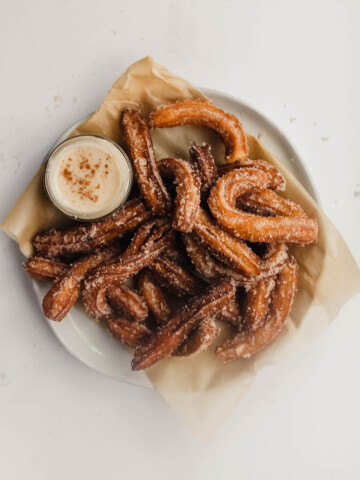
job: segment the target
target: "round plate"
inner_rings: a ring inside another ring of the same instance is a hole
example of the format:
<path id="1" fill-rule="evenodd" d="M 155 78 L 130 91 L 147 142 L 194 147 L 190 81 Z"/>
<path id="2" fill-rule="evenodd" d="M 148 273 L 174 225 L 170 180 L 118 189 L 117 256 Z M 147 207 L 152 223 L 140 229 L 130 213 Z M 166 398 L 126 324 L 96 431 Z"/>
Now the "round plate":
<path id="1" fill-rule="evenodd" d="M 97 372 L 117 380 L 146 387 L 152 387 L 144 372 L 132 372 L 130 368 L 130 359 L 128 351 L 103 328 L 98 325 L 96 321 L 91 321 L 79 304 L 78 308 L 73 308 L 64 320 L 60 323 L 48 321 L 52 329 L 59 340 L 68 351 L 78 359 L 92 369 Z M 202 88 L 203 93 L 212 100 L 219 107 L 236 115 L 242 123 L 246 131 L 256 137 L 261 133 L 263 137 L 262 142 L 266 148 L 287 166 L 308 191 L 313 198 L 319 203 L 319 199 L 315 187 L 307 170 L 298 153 L 275 124 L 249 105 L 234 97 L 217 91 Z M 34 288 L 40 303 L 49 287 L 35 280 L 33 280 Z M 60 136 L 52 147 L 52 149 L 69 135 L 74 128 L 84 122 L 88 117 L 80 120 L 71 126 Z"/>

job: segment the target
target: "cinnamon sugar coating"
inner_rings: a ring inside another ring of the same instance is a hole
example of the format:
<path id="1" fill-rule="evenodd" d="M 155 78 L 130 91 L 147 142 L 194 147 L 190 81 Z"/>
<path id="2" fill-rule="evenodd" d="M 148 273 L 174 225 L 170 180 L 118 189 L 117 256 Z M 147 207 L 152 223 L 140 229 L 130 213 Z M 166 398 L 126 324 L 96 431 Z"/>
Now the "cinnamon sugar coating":
<path id="1" fill-rule="evenodd" d="M 154 108 L 148 124 L 138 110 L 126 109 L 122 118 L 125 139 L 128 143 L 141 197 L 127 202 L 121 209 L 101 221 L 50 230 L 37 234 L 33 241 L 37 254 L 27 261 L 24 268 L 34 279 L 54 281 L 43 301 L 44 315 L 55 321 L 61 321 L 80 296 L 89 315 L 105 323 L 110 334 L 124 343 L 136 348 L 132 364 L 134 370 L 144 369 L 169 356 L 184 357 L 201 353 L 209 347 L 219 332 L 220 322 L 228 323 L 235 334 L 216 349 L 216 354 L 222 361 L 231 361 L 251 356 L 266 346 L 281 330 L 290 311 L 296 291 L 298 272 L 296 260 L 289 254 L 287 243 L 309 244 L 317 241 L 317 222 L 309 218 L 300 206 L 278 195 L 285 187 L 285 179 L 279 170 L 265 161 L 249 159 L 245 135 L 241 124 L 235 116 L 224 112 L 207 100 L 185 100 Z M 208 144 L 190 146 L 190 161 L 177 158 L 166 158 L 157 162 L 148 128 L 165 128 L 188 124 L 202 125 L 212 129 L 222 137 L 226 150 L 225 165 L 216 166 Z M 173 202 L 163 182 L 162 177 L 170 177 L 176 185 L 176 194 Z M 124 285 L 124 281 L 137 274 L 137 290 Z M 117 240 L 124 235 L 122 247 Z"/>
<path id="2" fill-rule="evenodd" d="M 220 135 L 224 143 L 226 151 L 226 162 L 231 162 L 244 159 L 248 154 L 248 148 L 245 134 L 242 126 L 237 117 L 218 108 L 211 101 L 202 99 L 191 99 L 171 103 L 160 106 L 154 108 L 151 114 L 149 123 L 151 128 L 167 128 L 191 124 L 204 126 L 210 128 Z"/>

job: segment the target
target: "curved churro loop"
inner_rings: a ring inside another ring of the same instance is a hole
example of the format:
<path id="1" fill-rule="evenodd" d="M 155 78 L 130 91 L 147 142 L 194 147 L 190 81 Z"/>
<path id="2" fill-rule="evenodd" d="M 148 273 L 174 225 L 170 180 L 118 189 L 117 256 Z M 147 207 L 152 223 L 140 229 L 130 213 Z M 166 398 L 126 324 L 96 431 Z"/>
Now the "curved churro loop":
<path id="1" fill-rule="evenodd" d="M 126 258 L 120 258 L 118 262 L 113 264 L 101 267 L 89 278 L 85 282 L 83 293 L 83 300 L 85 308 L 89 314 L 96 318 L 108 318 L 112 313 L 106 299 L 106 291 L 110 286 L 123 283 L 124 281 L 152 263 L 160 253 L 172 243 L 174 238 L 171 230 L 155 243 L 148 248 L 144 244 L 143 250 L 136 254 Z"/>
<path id="2" fill-rule="evenodd" d="M 220 330 L 216 326 L 212 319 L 208 319 L 201 322 L 199 326 L 191 332 L 187 338 L 172 354 L 173 356 L 180 357 L 189 357 L 202 352 L 206 350 L 217 336 Z"/>
<path id="3" fill-rule="evenodd" d="M 198 296 L 193 297 L 179 312 L 172 316 L 164 326 L 150 337 L 148 341 L 135 350 L 132 366 L 133 370 L 138 370 L 147 368 L 162 359 L 172 354 L 185 340 L 191 332 L 204 320 L 208 317 L 217 313 L 222 310 L 229 301 L 234 298 L 235 292 L 235 288 L 232 282 L 228 280 L 222 280 L 216 284 L 210 286 Z"/>
<path id="4" fill-rule="evenodd" d="M 286 244 L 282 243 L 270 243 L 266 245 L 266 250 L 264 255 L 262 256 L 261 271 L 260 275 L 257 277 L 255 281 L 263 280 L 264 279 L 278 274 L 282 270 L 283 266 L 288 260 L 289 256 L 289 252 Z"/>
<path id="5" fill-rule="evenodd" d="M 294 211 L 291 207 L 293 203 L 287 200 L 288 207 L 286 216 L 266 217 L 242 211 L 236 208 L 236 201 L 238 197 L 254 190 L 267 188 L 270 182 L 268 175 L 261 171 L 253 168 L 245 168 L 232 171 L 221 177 L 211 191 L 208 201 L 211 212 L 220 224 L 233 235 L 252 242 L 287 242 L 301 244 L 311 244 L 317 241 L 318 228 L 316 220 L 303 216 L 292 216 Z"/>
<path id="6" fill-rule="evenodd" d="M 242 278 L 242 275 L 232 271 L 229 267 L 227 267 L 214 257 L 204 246 L 199 237 L 194 233 L 182 235 L 182 240 L 185 246 L 188 256 L 198 272 L 206 278 L 210 280 L 215 280 L 223 276 L 230 276 L 234 273 Z M 228 272 L 232 272 L 227 275 L 224 274 L 222 268 Z"/>
<path id="7" fill-rule="evenodd" d="M 259 261 L 259 273 L 253 276 L 247 277 L 228 267 L 214 257 L 203 245 L 198 237 L 193 234 L 187 234 L 182 236 L 182 240 L 185 245 L 187 253 L 198 272 L 210 280 L 214 280 L 223 277 L 227 277 L 231 278 L 239 285 L 246 285 L 260 281 L 260 280 L 277 274 L 288 259 L 288 250 L 285 244 L 280 243 L 276 244 L 267 244 L 265 254 Z"/>
<path id="8" fill-rule="evenodd" d="M 289 313 L 295 296 L 298 276 L 298 266 L 295 259 L 292 256 L 289 261 L 277 277 L 275 286 L 272 291 L 270 303 L 265 319 L 257 324 L 254 329 L 251 324 L 248 325 L 245 317 L 245 322 L 244 329 L 218 347 L 215 354 L 225 362 L 249 357 L 263 348 L 279 333 L 286 320 Z"/>
<path id="9" fill-rule="evenodd" d="M 268 162 L 260 159 L 255 160 L 247 158 L 246 159 L 228 164 L 222 164 L 217 167 L 218 175 L 221 177 L 233 170 L 244 168 L 255 168 L 262 171 L 268 175 L 269 181 L 268 188 L 279 191 L 284 191 L 286 186 L 286 181 L 283 175 L 278 169 Z"/>
<path id="10" fill-rule="evenodd" d="M 109 303 L 112 308 L 119 313 L 123 314 L 127 318 L 133 322 L 141 323 L 148 317 L 148 309 L 145 300 L 133 290 L 123 285 L 111 285 L 106 291 L 106 296 Z"/>
<path id="11" fill-rule="evenodd" d="M 89 253 L 114 241 L 126 233 L 133 231 L 146 220 L 150 217 L 151 213 L 146 208 L 142 199 L 134 199 L 126 203 L 123 207 L 113 214 L 103 220 L 86 224 L 81 224 L 74 227 L 59 229 L 53 229 L 37 234 L 33 240 L 33 244 L 36 251 L 40 254 L 44 256 L 52 257 L 60 255 L 71 255 L 77 253 Z"/>
<path id="12" fill-rule="evenodd" d="M 161 254 L 149 267 L 150 270 L 155 273 L 158 281 L 163 287 L 178 296 L 181 297 L 191 296 L 196 294 L 203 289 L 205 285 L 203 281 L 194 275 L 177 262 L 167 257 L 167 254 Z"/>
<path id="13" fill-rule="evenodd" d="M 125 109 L 122 118 L 122 123 L 124 130 L 124 135 L 130 149 L 132 162 L 139 187 L 147 206 L 154 215 L 163 215 L 169 211 L 171 202 L 169 195 L 163 183 L 160 175 L 158 169 L 152 142 L 147 124 L 138 110 Z"/>
<path id="14" fill-rule="evenodd" d="M 156 283 L 150 272 L 145 270 L 139 277 L 138 286 L 141 294 L 145 300 L 149 309 L 153 314 L 156 320 L 159 325 L 165 324 L 171 316 L 172 311 L 161 289 Z M 189 356 L 206 350 L 218 333 L 219 331 L 211 318 L 201 323 L 180 346 L 178 349 L 173 352 L 173 356 Z M 223 314 L 228 315 L 223 321 L 227 321 L 228 316 L 230 318 L 230 310 Z M 228 307 L 224 307 L 223 311 Z M 217 316 L 216 318 L 220 320 Z"/>
<path id="15" fill-rule="evenodd" d="M 248 154 L 248 148 L 245 134 L 242 126 L 238 118 L 216 107 L 211 101 L 203 99 L 191 99 L 175 102 L 160 106 L 154 108 L 151 114 L 149 123 L 151 128 L 164 128 L 180 126 L 190 124 L 203 125 L 213 130 L 220 135 L 225 145 L 226 153 L 226 162 L 231 162 L 244 159 Z"/>
<path id="16" fill-rule="evenodd" d="M 260 258 L 248 247 L 244 241 L 234 237 L 219 226 L 215 222 L 201 207 L 194 226 L 194 231 L 211 252 L 215 256 L 231 268 L 237 271 L 246 277 L 257 276 L 260 272 Z"/>
<path id="17" fill-rule="evenodd" d="M 149 309 L 154 316 L 157 323 L 162 324 L 166 323 L 168 319 L 171 315 L 171 309 L 160 287 L 156 283 L 150 271 L 144 270 L 140 275 L 138 281 L 138 287 L 141 295 L 144 299 Z"/>
<path id="18" fill-rule="evenodd" d="M 172 224 L 173 228 L 182 232 L 188 232 L 192 230 L 199 209 L 200 201 L 200 181 L 197 172 L 192 165 L 184 160 L 172 158 L 164 158 L 158 162 L 159 170 L 162 176 L 171 177 L 177 185 L 176 192 L 175 206 Z"/>
<path id="19" fill-rule="evenodd" d="M 190 157 L 190 161 L 194 167 L 198 170 L 201 181 L 201 193 L 203 197 L 207 197 L 208 194 L 211 187 L 215 184 L 218 177 L 218 173 L 216 165 L 213 157 L 211 154 L 211 146 L 205 143 L 201 145 L 195 145 L 190 147 L 189 151 Z"/>
<path id="20" fill-rule="evenodd" d="M 109 303 L 116 310 L 120 311 L 134 321 L 141 322 L 147 317 L 148 311 L 141 297 L 132 290 L 123 285 L 117 285 L 109 288 L 106 293 Z M 34 278 L 41 280 L 55 280 L 68 274 L 71 266 L 39 257 L 34 257 L 29 260 L 25 266 L 26 271 Z M 76 295 L 79 291 L 78 282 L 74 282 L 75 286 L 75 290 L 72 295 L 65 296 L 63 291 L 59 292 L 63 285 L 63 281 L 59 281 L 56 287 L 57 294 L 52 295 L 53 302 L 55 298 L 59 303 L 68 302 L 64 311 L 71 309 L 71 304 L 77 299 Z M 70 289 L 73 287 L 70 279 Z M 67 276 L 65 281 L 69 281 Z M 61 292 L 61 298 L 58 297 Z M 82 287 L 81 283 L 80 292 Z M 59 304 L 59 309 L 61 308 Z"/>
<path id="21" fill-rule="evenodd" d="M 107 327 L 109 332 L 116 338 L 126 344 L 132 347 L 136 347 L 143 344 L 149 337 L 151 333 L 150 331 L 144 324 L 130 321 L 128 319 L 121 317 L 116 318 L 112 318 L 107 321 Z"/>
<path id="22" fill-rule="evenodd" d="M 271 299 L 271 295 L 276 285 L 275 276 L 274 276 L 263 279 L 247 290 L 245 316 L 246 327 L 250 330 L 255 330 L 259 327 L 264 324 Z"/>
<path id="23" fill-rule="evenodd" d="M 240 323 L 242 319 L 242 314 L 238 300 L 235 295 L 234 300 L 230 300 L 226 306 L 215 316 L 215 319 L 222 322 L 235 326 L 239 327 Z"/>
<path id="24" fill-rule="evenodd" d="M 131 239 L 130 243 L 121 256 L 122 258 L 126 258 L 136 254 L 145 249 L 148 249 L 152 247 L 156 241 L 160 240 L 171 228 L 170 221 L 166 218 L 161 218 L 159 217 L 150 219 L 140 226 L 136 231 Z"/>
<path id="25" fill-rule="evenodd" d="M 138 253 L 143 245 L 145 244 L 147 240 L 151 235 L 154 226 L 158 219 L 151 218 L 143 223 L 134 233 L 132 237 L 130 242 L 122 254 L 122 257 L 125 258 L 129 257 Z"/>
<path id="26" fill-rule="evenodd" d="M 59 262 L 36 255 L 28 260 L 25 264 L 24 268 L 29 275 L 35 279 L 43 281 L 54 280 L 66 274 L 70 268 L 69 264 Z"/>
<path id="27" fill-rule="evenodd" d="M 72 266 L 64 275 L 54 282 L 52 286 L 45 296 L 42 303 L 44 315 L 51 320 L 60 322 L 63 319 L 74 304 L 80 295 L 83 281 L 90 272 L 101 264 L 109 260 L 119 254 L 119 247 L 109 247 L 107 249 L 91 254 L 76 262 Z"/>
<path id="28" fill-rule="evenodd" d="M 307 216 L 303 209 L 298 205 L 285 198 L 278 196 L 274 191 L 267 189 L 262 190 L 256 190 L 239 197 L 236 205 L 258 215 L 267 216 L 290 216 L 307 218 Z"/>

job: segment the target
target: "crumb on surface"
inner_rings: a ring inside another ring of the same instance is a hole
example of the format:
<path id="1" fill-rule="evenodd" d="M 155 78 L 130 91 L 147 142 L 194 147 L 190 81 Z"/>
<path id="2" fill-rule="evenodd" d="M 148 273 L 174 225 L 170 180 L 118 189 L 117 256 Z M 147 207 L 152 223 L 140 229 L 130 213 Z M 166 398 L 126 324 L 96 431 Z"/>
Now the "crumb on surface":
<path id="1" fill-rule="evenodd" d="M 292 123 L 296 120 L 296 117 L 289 117 L 289 122 Z"/>
<path id="2" fill-rule="evenodd" d="M 324 142 L 325 142 L 329 140 L 329 137 L 323 136 L 322 138 L 321 136 L 321 141 Z"/>
<path id="3" fill-rule="evenodd" d="M 6 387 L 10 384 L 10 381 L 9 383 L 8 378 L 6 374 L 2 373 L 0 375 L 0 380 L 3 386 Z"/>
<path id="4" fill-rule="evenodd" d="M 63 102 L 63 98 L 59 95 L 55 95 L 53 98 L 55 108 L 59 108 L 62 104 Z"/>

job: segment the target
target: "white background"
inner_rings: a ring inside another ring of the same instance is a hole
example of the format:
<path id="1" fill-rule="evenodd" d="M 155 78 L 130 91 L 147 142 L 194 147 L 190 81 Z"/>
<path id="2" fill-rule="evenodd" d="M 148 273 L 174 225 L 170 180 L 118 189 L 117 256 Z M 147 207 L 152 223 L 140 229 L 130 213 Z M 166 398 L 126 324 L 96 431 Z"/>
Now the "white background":
<path id="1" fill-rule="evenodd" d="M 71 123 L 96 108 L 117 76 L 132 62 L 148 54 L 194 84 L 216 89 L 241 97 L 275 121 L 303 156 L 316 184 L 324 210 L 341 231 L 359 263 L 360 179 L 360 62 L 360 4 L 356 0 L 306 1 L 224 1 L 204 0 L 138 1 L 106 0 L 20 1 L 0 0 L 0 215 L 2 220 L 37 169 L 52 141 Z M 0 478 L 5 480 L 22 479 L 176 479 L 360 479 L 359 435 L 360 423 L 360 355 L 359 296 L 348 303 L 334 323 L 317 341 L 283 364 L 263 370 L 244 402 L 251 418 L 252 407 L 261 399 L 264 405 L 263 414 L 253 419 L 244 437 L 238 409 L 213 439 L 204 445 L 193 436 L 156 392 L 119 383 L 96 374 L 69 355 L 60 345 L 45 322 L 29 281 L 21 267 L 22 258 L 15 244 L 0 233 Z"/>

